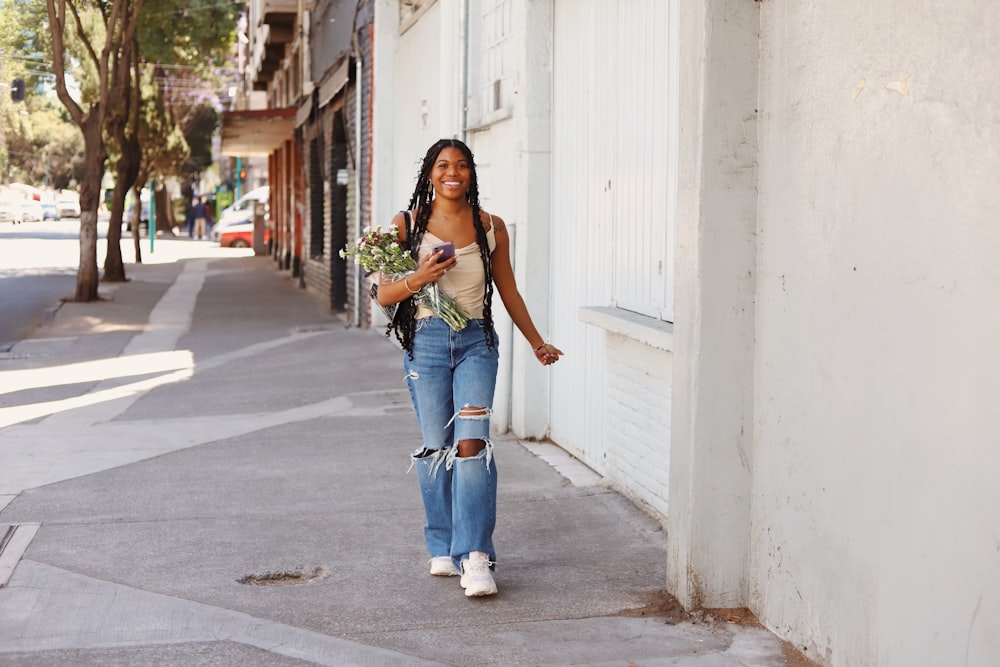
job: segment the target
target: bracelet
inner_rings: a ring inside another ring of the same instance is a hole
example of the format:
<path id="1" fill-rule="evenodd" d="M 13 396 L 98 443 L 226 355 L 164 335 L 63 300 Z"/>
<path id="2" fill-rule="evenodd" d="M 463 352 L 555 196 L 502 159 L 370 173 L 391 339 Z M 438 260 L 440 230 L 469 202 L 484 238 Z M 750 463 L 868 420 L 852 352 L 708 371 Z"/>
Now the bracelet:
<path id="1" fill-rule="evenodd" d="M 421 290 L 413 290 L 408 284 L 407 280 L 408 276 L 407 276 L 403 278 L 403 282 L 404 286 L 411 294 L 416 294 Z"/>
<path id="2" fill-rule="evenodd" d="M 536 348 L 535 348 L 534 352 L 536 352 L 547 345 L 547 343 L 543 342 L 541 345 Z"/>

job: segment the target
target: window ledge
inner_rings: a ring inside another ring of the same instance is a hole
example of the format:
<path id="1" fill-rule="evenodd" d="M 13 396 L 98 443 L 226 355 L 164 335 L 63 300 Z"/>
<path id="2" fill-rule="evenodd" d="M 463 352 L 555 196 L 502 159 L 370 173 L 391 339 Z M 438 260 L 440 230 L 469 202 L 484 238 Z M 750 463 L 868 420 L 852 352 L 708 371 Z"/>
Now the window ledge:
<path id="1" fill-rule="evenodd" d="M 485 115 L 478 124 L 467 128 L 467 132 L 480 132 L 489 130 L 495 124 L 509 119 L 513 117 L 513 109 L 510 107 L 504 107 Z"/>
<path id="2" fill-rule="evenodd" d="M 579 319 L 584 322 L 626 337 L 657 349 L 672 351 L 673 345 L 673 324 L 660 320 L 615 307 L 580 307 L 579 312 Z"/>

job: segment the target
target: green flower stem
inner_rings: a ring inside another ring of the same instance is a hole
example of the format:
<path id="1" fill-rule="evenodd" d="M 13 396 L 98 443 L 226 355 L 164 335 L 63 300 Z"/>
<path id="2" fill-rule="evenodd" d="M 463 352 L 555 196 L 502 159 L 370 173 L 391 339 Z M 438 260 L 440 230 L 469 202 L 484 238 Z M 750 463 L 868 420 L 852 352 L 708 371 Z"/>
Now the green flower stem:
<path id="1" fill-rule="evenodd" d="M 468 323 L 469 318 L 455 301 L 446 295 L 441 294 L 437 283 L 430 283 L 421 288 L 416 298 L 420 304 L 425 306 L 446 322 L 454 331 L 462 331 Z"/>
<path id="2" fill-rule="evenodd" d="M 461 331 L 468 325 L 469 317 L 453 299 L 441 293 L 437 282 L 425 284 L 413 297 L 417 303 L 431 310 L 434 314 L 442 319 L 455 331 Z M 392 274 L 393 280 L 399 280 L 413 273 L 413 271 Z"/>

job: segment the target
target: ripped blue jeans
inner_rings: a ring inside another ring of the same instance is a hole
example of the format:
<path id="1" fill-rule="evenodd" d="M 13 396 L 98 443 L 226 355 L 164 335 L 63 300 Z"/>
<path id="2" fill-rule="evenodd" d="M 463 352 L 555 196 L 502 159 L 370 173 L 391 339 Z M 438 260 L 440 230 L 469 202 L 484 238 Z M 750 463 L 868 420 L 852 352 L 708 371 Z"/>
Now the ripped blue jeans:
<path id="1" fill-rule="evenodd" d="M 487 347 L 481 319 L 471 320 L 464 330 L 455 333 L 440 317 L 417 319 L 413 342 L 413 360 L 404 351 L 404 367 L 411 397 L 422 433 L 423 445 L 411 456 L 417 473 L 425 512 L 425 541 L 431 557 L 450 556 L 458 569 L 471 551 L 484 551 L 494 563 L 496 556 L 492 538 L 496 519 L 497 476 L 490 433 L 490 423 L 498 363 L 498 351 Z M 460 440 L 482 440 L 486 446 L 475 456 L 465 458 L 456 456 Z"/>

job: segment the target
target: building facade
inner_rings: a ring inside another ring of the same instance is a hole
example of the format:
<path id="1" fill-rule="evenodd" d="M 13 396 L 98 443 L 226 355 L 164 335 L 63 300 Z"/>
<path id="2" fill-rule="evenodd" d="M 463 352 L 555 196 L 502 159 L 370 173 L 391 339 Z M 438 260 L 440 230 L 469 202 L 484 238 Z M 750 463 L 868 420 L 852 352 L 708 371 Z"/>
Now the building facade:
<path id="1" fill-rule="evenodd" d="M 265 156 L 271 188 L 270 223 L 273 229 L 271 252 L 280 268 L 288 271 L 333 311 L 354 313 L 354 325 L 369 326 L 368 309 L 355 307 L 362 302 L 358 289 L 362 279 L 338 254 L 349 238 L 355 238 L 369 221 L 371 142 L 372 78 L 364 63 L 371 61 L 371 29 L 373 13 L 372 4 L 332 0 L 254 0 L 248 5 L 246 53 L 242 96 L 237 97 L 237 108 L 223 114 L 223 153 L 234 157 Z"/>
<path id="2" fill-rule="evenodd" d="M 421 156 L 439 137 L 462 137 L 476 153 L 482 204 L 510 225 L 516 279 L 541 332 L 567 354 L 554 368 L 540 368 L 505 316 L 498 315 L 502 357 L 493 426 L 526 439 L 551 439 L 663 520 L 668 530 L 668 589 L 688 607 L 748 607 L 764 624 L 822 665 L 992 665 L 1000 651 L 1000 555 L 999 490 L 990 477 L 1000 458 L 988 407 L 1000 401 L 1000 325 L 996 174 L 1000 173 L 1000 95 L 992 85 L 1000 49 L 1000 5 L 986 0 L 961 0 L 945 9 L 914 12 L 904 0 L 778 3 L 725 0 L 376 0 L 358 3 L 299 3 L 300 28 L 284 48 L 283 68 L 297 38 L 305 80 L 297 98 L 272 98 L 273 110 L 294 104 L 293 127 L 272 156 L 272 182 L 283 182 L 288 230 L 275 257 L 312 289 L 359 327 L 373 321 L 364 277 L 332 260 L 336 248 L 369 224 L 385 224 L 408 202 Z M 315 42 L 328 24 L 351 27 Z M 282 89 L 277 69 L 265 88 Z"/>

